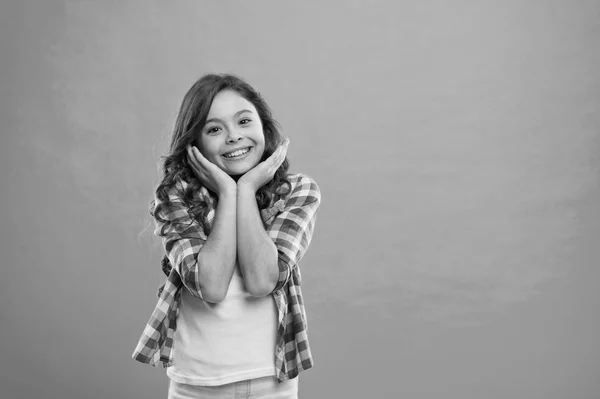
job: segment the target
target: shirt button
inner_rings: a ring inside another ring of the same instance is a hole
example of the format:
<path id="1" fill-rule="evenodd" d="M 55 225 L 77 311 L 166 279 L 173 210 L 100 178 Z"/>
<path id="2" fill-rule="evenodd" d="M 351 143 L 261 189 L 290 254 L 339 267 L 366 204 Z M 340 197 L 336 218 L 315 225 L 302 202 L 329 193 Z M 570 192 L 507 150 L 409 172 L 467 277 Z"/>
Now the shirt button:
<path id="1" fill-rule="evenodd" d="M 280 353 L 281 353 L 282 349 L 282 348 L 278 346 L 277 348 L 277 352 Z"/>
<path id="2" fill-rule="evenodd" d="M 281 290 L 277 290 L 276 293 L 276 295 L 281 295 L 282 294 Z"/>

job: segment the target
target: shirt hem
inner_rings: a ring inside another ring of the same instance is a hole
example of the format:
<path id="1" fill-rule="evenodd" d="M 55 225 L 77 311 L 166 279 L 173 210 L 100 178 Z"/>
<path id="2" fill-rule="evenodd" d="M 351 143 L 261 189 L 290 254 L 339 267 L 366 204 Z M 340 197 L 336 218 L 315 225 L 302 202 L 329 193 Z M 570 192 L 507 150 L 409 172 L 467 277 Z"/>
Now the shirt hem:
<path id="1" fill-rule="evenodd" d="M 202 386 L 218 386 L 240 381 L 264 377 L 271 376 L 277 376 L 274 367 L 270 368 L 257 369 L 253 370 L 236 373 L 224 376 L 211 378 L 193 377 L 182 375 L 175 372 L 169 367 L 166 372 L 168 377 L 175 382 L 184 384 Z"/>

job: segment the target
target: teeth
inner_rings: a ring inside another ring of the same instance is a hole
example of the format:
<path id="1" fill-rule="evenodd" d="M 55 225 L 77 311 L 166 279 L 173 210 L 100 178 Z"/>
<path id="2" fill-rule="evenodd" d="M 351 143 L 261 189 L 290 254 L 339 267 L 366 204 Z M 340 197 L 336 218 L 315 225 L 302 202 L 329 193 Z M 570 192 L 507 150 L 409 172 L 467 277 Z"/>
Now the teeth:
<path id="1" fill-rule="evenodd" d="M 234 152 L 230 153 L 226 155 L 224 155 L 225 157 L 230 158 L 242 155 L 248 152 L 249 150 L 249 148 L 245 148 L 247 149 L 241 149 Z"/>

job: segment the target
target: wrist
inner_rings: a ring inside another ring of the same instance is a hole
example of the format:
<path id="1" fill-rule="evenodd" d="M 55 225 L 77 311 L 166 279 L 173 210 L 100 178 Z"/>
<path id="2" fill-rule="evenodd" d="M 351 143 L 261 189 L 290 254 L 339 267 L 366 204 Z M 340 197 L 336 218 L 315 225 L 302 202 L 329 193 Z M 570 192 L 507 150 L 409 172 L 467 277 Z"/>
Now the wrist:
<path id="1" fill-rule="evenodd" d="M 241 191 L 245 193 L 257 194 L 256 193 L 256 187 L 251 182 L 247 182 L 242 179 L 238 180 L 237 185 L 238 192 Z"/>
<path id="2" fill-rule="evenodd" d="M 234 184 L 227 184 L 226 186 L 222 187 L 219 188 L 219 192 L 217 193 L 220 198 L 222 197 L 231 196 L 235 197 L 237 193 L 237 186 L 234 181 Z"/>
<path id="3" fill-rule="evenodd" d="M 237 191 L 238 193 L 255 195 L 257 190 L 255 186 L 249 182 L 245 182 L 241 179 L 240 179 L 237 184 Z"/>

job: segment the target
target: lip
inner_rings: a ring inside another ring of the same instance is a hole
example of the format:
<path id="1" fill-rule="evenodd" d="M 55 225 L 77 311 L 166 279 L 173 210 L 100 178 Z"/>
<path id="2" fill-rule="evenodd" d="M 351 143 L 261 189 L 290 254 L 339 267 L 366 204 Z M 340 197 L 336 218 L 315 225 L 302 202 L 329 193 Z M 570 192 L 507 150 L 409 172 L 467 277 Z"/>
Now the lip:
<path id="1" fill-rule="evenodd" d="M 222 155 L 222 158 L 228 161 L 235 161 L 243 159 L 249 155 L 252 152 L 253 148 L 252 146 L 245 146 L 229 151 Z M 239 150 L 243 150 L 244 149 L 248 149 L 248 150 L 245 154 L 231 158 L 225 157 L 226 154 L 229 154 Z"/>

